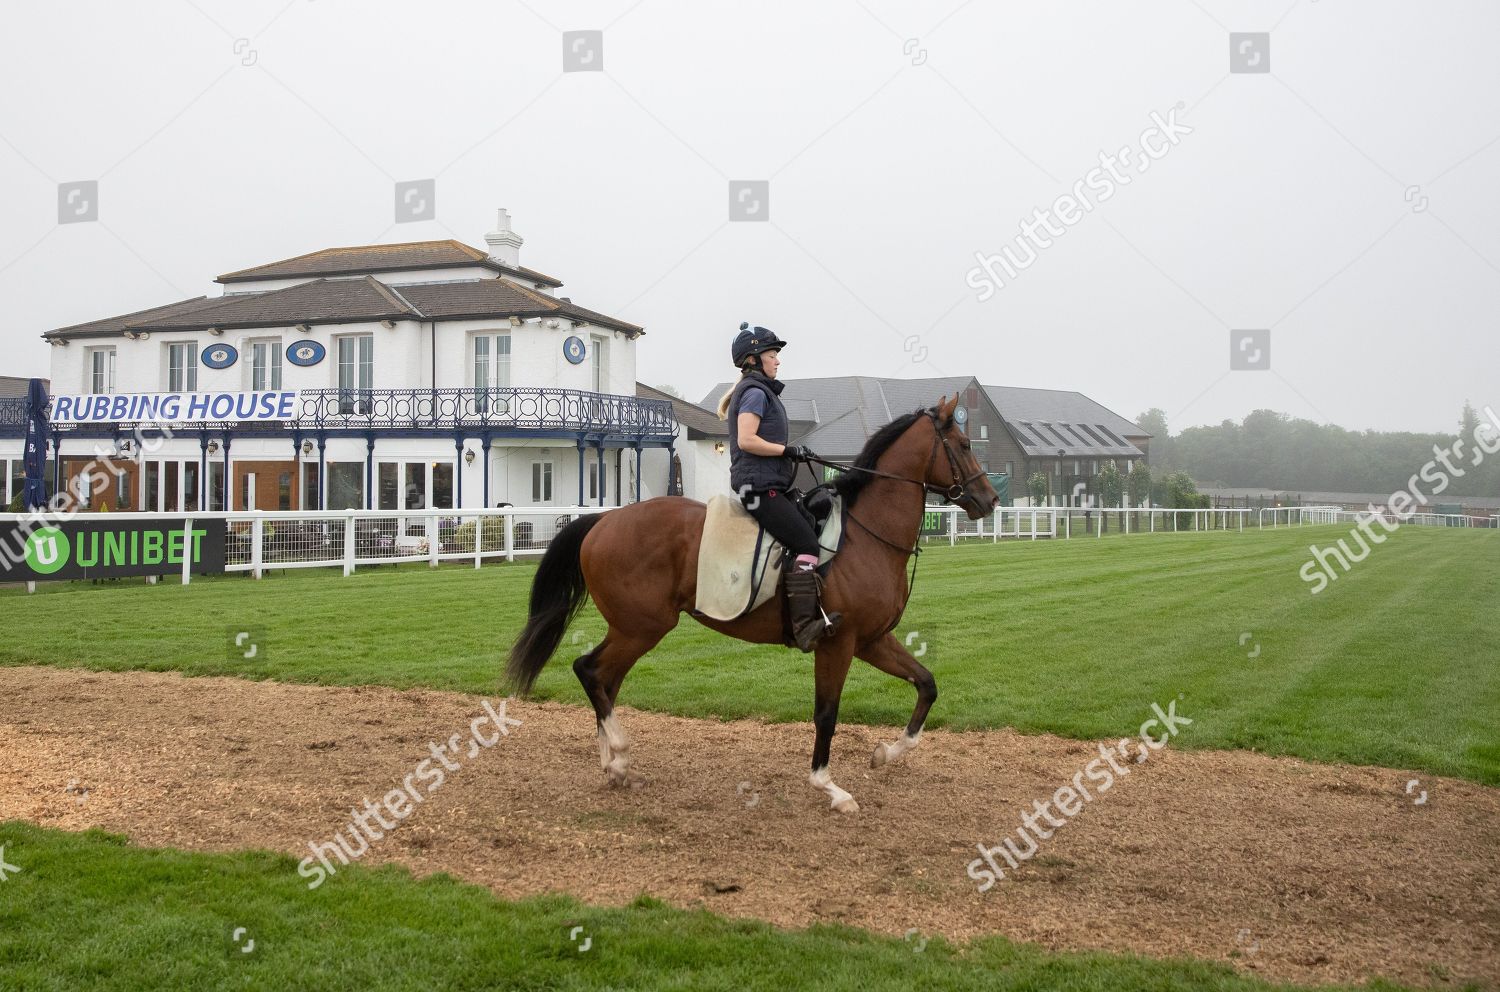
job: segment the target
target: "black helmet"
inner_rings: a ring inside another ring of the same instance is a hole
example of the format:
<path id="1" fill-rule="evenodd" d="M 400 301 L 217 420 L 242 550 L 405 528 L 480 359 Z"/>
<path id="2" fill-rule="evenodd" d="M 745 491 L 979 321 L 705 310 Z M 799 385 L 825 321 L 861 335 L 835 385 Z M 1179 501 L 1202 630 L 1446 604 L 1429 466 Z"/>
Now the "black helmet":
<path id="1" fill-rule="evenodd" d="M 741 322 L 740 331 L 732 344 L 732 359 L 737 368 L 742 367 L 745 359 L 750 356 L 773 350 L 784 348 L 787 342 L 777 337 L 774 332 L 759 326 L 752 327 L 746 322 Z"/>

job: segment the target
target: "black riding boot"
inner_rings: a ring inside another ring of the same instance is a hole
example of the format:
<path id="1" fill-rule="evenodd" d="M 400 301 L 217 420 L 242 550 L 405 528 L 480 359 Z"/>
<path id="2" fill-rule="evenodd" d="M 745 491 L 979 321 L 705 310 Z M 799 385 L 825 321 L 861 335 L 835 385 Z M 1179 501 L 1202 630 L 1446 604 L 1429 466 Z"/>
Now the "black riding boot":
<path id="1" fill-rule="evenodd" d="M 840 613 L 825 614 L 820 605 L 820 595 L 821 580 L 815 571 L 794 571 L 787 574 L 785 580 L 793 633 L 797 646 L 804 652 L 811 652 L 821 638 L 835 633 L 841 620 Z"/>

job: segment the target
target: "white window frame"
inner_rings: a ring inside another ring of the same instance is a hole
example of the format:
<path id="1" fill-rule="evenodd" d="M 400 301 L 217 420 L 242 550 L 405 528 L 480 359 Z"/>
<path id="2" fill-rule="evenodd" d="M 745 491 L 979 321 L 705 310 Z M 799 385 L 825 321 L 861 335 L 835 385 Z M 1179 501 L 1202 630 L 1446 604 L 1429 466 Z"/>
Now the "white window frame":
<path id="1" fill-rule="evenodd" d="M 470 334 L 469 355 L 469 385 L 476 390 L 476 411 L 480 413 L 494 413 L 503 416 L 509 412 L 509 403 L 503 399 L 492 403 L 488 394 L 483 390 L 509 388 L 511 384 L 513 349 L 512 335 L 508 332 L 483 331 Z M 484 371 L 480 369 L 480 341 L 485 342 Z"/>
<path id="2" fill-rule="evenodd" d="M 590 335 L 590 384 L 592 391 L 602 394 L 608 393 L 609 378 L 608 355 L 608 338 L 600 335 Z"/>
<path id="3" fill-rule="evenodd" d="M 282 390 L 284 378 L 283 344 L 281 338 L 256 338 L 246 342 L 248 352 L 246 365 L 249 378 L 249 387 L 252 391 L 263 390 Z M 256 385 L 257 372 L 263 371 L 257 366 L 257 349 L 263 349 L 270 363 L 263 370 L 266 374 L 264 383 Z"/>
<path id="4" fill-rule="evenodd" d="M 334 336 L 335 360 L 332 364 L 336 387 L 339 391 L 338 398 L 338 411 L 342 414 L 369 415 L 373 402 L 368 394 L 373 388 L 374 334 L 366 332 Z M 346 363 L 344 354 L 346 346 L 353 350 L 353 361 Z M 351 384 L 345 385 L 345 367 L 352 369 Z M 361 356 L 363 342 L 369 343 L 368 356 Z"/>
<path id="5" fill-rule="evenodd" d="M 91 394 L 106 394 L 116 392 L 117 349 L 113 346 L 97 346 L 86 349 L 86 391 Z M 104 359 L 102 370 L 95 367 L 100 359 Z M 103 382 L 98 381 L 102 373 Z"/>
<path id="6" fill-rule="evenodd" d="M 168 392 L 193 392 L 197 390 L 198 350 L 196 340 L 177 342 L 166 342 L 165 347 L 165 378 Z M 180 368 L 174 367 L 173 356 L 180 351 L 186 359 Z"/>
<path id="7" fill-rule="evenodd" d="M 532 467 L 531 490 L 534 505 L 550 505 L 553 501 L 554 486 L 556 478 L 554 461 L 549 460 L 536 460 L 531 463 Z"/>
<path id="8" fill-rule="evenodd" d="M 607 487 L 608 475 L 607 471 L 602 471 L 598 461 L 589 461 L 588 466 L 587 499 L 591 505 L 602 500 L 608 500 Z"/>

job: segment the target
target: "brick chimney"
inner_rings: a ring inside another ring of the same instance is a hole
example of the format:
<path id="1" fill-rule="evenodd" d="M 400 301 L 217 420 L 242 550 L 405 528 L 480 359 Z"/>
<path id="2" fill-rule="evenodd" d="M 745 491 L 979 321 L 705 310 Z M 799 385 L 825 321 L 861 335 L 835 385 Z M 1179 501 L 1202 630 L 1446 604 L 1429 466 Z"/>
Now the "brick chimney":
<path id="1" fill-rule="evenodd" d="M 524 240 L 511 229 L 511 220 L 507 210 L 499 208 L 496 230 L 489 232 L 485 236 L 489 257 L 496 262 L 514 268 L 519 268 L 519 250 Z"/>

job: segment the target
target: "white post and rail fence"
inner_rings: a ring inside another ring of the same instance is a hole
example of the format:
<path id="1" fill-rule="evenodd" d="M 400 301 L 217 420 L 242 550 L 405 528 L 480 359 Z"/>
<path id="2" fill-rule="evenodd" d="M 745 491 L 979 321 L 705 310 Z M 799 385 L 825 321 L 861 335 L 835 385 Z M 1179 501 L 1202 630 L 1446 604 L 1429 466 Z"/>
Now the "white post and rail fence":
<path id="1" fill-rule="evenodd" d="M 471 563 L 477 569 L 485 562 L 541 556 L 560 529 L 581 516 L 611 510 L 599 507 L 572 506 L 447 510 L 246 511 L 185 513 L 114 512 L 67 515 L 0 514 L 0 525 L 10 536 L 0 547 L 6 563 L 29 560 L 28 535 L 66 522 L 112 533 L 112 539 L 77 540 L 72 562 L 79 569 L 109 568 L 111 547 L 126 547 L 117 534 L 155 524 L 161 535 L 153 544 L 157 574 L 177 574 L 160 563 L 179 563 L 184 585 L 201 569 L 190 550 L 208 522 L 223 522 L 223 572 L 263 575 L 270 570 L 300 568 L 339 568 L 347 577 L 359 568 L 398 563 Z M 1357 524 L 1362 515 L 1336 507 L 1181 509 L 1166 508 L 1000 507 L 989 517 L 973 521 L 957 506 L 927 506 L 921 531 L 923 543 L 1026 540 L 1197 532 L 1236 532 L 1292 526 Z M 1399 522 L 1421 526 L 1494 528 L 1495 518 L 1421 512 Z M 131 544 L 130 553 L 138 559 L 140 550 Z M 57 578 L 79 577 L 59 572 Z"/>

